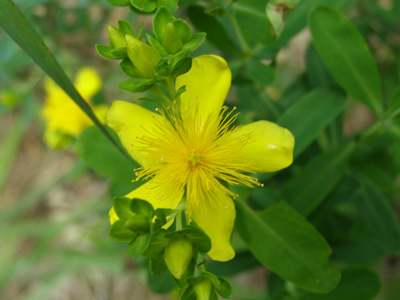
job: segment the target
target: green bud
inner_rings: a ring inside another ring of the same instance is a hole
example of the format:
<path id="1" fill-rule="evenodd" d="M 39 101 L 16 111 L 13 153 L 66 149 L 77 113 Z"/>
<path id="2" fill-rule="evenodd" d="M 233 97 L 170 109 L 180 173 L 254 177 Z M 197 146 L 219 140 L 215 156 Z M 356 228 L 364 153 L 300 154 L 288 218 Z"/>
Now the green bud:
<path id="1" fill-rule="evenodd" d="M 148 217 L 143 215 L 134 215 L 136 216 L 130 218 L 127 223 L 127 227 L 129 228 L 136 233 L 140 235 L 148 233 L 150 229 L 150 222 Z"/>
<path id="2" fill-rule="evenodd" d="M 115 27 L 111 25 L 109 25 L 107 29 L 108 29 L 108 33 L 111 41 L 113 44 L 115 48 L 126 47 L 127 47 L 127 42 L 126 44 L 125 36 L 120 30 Z"/>
<path id="3" fill-rule="evenodd" d="M 188 239 L 184 238 L 178 238 L 170 241 L 167 245 L 165 249 L 164 256 L 166 264 L 169 270 L 173 276 L 177 279 L 181 279 L 186 272 L 193 255 L 193 247 L 191 243 Z"/>
<path id="4" fill-rule="evenodd" d="M 197 297 L 197 300 L 210 300 L 213 287 L 212 282 L 208 279 L 203 277 L 203 278 L 200 282 L 196 283 L 193 287 Z"/>
<path id="5" fill-rule="evenodd" d="M 183 46 L 181 37 L 179 33 L 176 29 L 173 23 L 168 23 L 166 26 L 164 34 L 164 39 L 162 42 L 163 47 L 164 47 L 169 53 L 174 54 L 178 52 L 182 49 Z"/>
<path id="6" fill-rule="evenodd" d="M 142 42 L 133 36 L 129 35 L 126 35 L 127 49 L 127 53 L 129 58 L 142 77 L 150 79 L 155 77 L 155 73 L 154 68 L 157 64 L 161 58 L 161 55 L 153 48 L 149 45 Z"/>

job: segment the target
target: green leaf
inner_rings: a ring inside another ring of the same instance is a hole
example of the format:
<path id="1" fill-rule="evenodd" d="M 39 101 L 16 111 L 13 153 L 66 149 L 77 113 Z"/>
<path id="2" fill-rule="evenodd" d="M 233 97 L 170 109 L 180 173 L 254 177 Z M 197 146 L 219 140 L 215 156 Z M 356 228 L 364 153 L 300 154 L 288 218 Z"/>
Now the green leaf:
<path id="1" fill-rule="evenodd" d="M 207 266 L 209 271 L 217 275 L 225 276 L 229 276 L 248 270 L 260 265 L 259 261 L 248 251 L 243 251 L 241 252 L 237 252 L 232 260 L 225 262 L 212 261 L 208 262 Z"/>
<path id="2" fill-rule="evenodd" d="M 127 48 L 125 47 L 118 47 L 120 48 L 115 48 L 111 50 L 111 54 L 115 56 L 118 59 L 122 59 L 127 58 Z"/>
<path id="3" fill-rule="evenodd" d="M 262 212 L 256 213 L 240 201 L 235 201 L 237 213 L 235 226 L 241 237 L 258 260 L 271 270 L 283 278 L 308 291 L 319 293 L 326 293 L 334 289 L 338 283 L 340 278 L 340 273 L 332 269 L 328 262 L 328 258 L 331 252 L 328 244 L 315 228 L 293 209 L 285 203 L 281 202 L 270 206 Z"/>
<path id="4" fill-rule="evenodd" d="M 173 23 L 175 19 L 175 18 L 172 13 L 162 6 L 156 13 L 153 20 L 153 31 L 156 38 L 159 42 L 163 43 L 165 31 L 168 24 L 169 23 Z"/>
<path id="5" fill-rule="evenodd" d="M 341 147 L 319 155 L 310 162 L 294 177 L 286 184 L 282 188 L 281 192 L 289 204 L 301 214 L 305 216 L 309 215 L 333 189 L 342 177 L 348 165 L 349 158 L 354 148 L 354 144 L 350 142 L 347 146 Z"/>
<path id="6" fill-rule="evenodd" d="M 134 93 L 138 93 L 146 91 L 151 88 L 151 86 L 155 83 L 155 79 L 151 79 L 133 78 L 134 79 L 129 79 L 123 82 L 118 85 L 118 88 L 124 91 Z"/>
<path id="7" fill-rule="evenodd" d="M 322 295 L 313 294 L 309 293 L 305 293 L 300 296 L 300 300 L 369 300 L 373 300 L 378 294 L 381 289 L 381 280 L 376 272 L 368 269 L 362 268 L 355 268 L 353 269 L 346 269 L 342 271 L 342 277 L 340 282 L 336 289 L 330 293 Z"/>
<path id="8" fill-rule="evenodd" d="M 334 79 L 332 77 L 319 56 L 312 43 L 308 48 L 306 55 L 307 77 L 310 84 L 315 87 L 326 85 L 331 85 L 335 83 Z"/>
<path id="9" fill-rule="evenodd" d="M 393 210 L 390 206 L 389 200 L 366 178 L 359 176 L 359 179 L 362 185 L 361 196 L 358 200 L 359 206 L 366 222 L 370 230 L 374 233 L 375 237 L 379 242 L 379 244 L 387 253 L 394 254 L 400 253 L 400 227 L 399 222 Z"/>
<path id="10" fill-rule="evenodd" d="M 203 230 L 195 226 L 191 225 L 190 225 L 185 228 L 190 228 L 190 232 L 186 234 L 186 237 L 192 242 L 193 246 L 203 253 L 207 253 L 211 248 L 211 241 L 209 237 L 207 236 Z"/>
<path id="11" fill-rule="evenodd" d="M 345 101 L 343 93 L 335 89 L 329 88 L 319 88 L 313 90 L 300 99 L 288 109 L 285 112 L 277 121 L 278 124 L 289 129 L 294 134 L 295 140 L 294 157 L 296 157 L 311 144 L 311 143 L 327 125 L 331 123 L 333 119 L 343 111 L 345 106 Z"/>
<path id="12" fill-rule="evenodd" d="M 152 274 L 158 274 L 169 273 L 169 272 L 168 268 L 165 262 L 164 255 L 159 255 L 161 256 L 156 256 L 151 258 L 150 261 L 150 269 Z"/>
<path id="13" fill-rule="evenodd" d="M 220 295 L 224 298 L 229 300 L 232 294 L 232 286 L 229 281 L 222 277 L 218 276 L 217 277 L 219 281 L 219 285 L 215 287 L 215 289 L 218 293 Z"/>
<path id="14" fill-rule="evenodd" d="M 123 20 L 118 20 L 119 29 L 126 35 L 127 34 L 134 36 L 135 36 L 134 31 L 131 25 L 127 21 Z M 128 2 L 129 5 L 129 0 L 123 0 L 126 1 Z"/>
<path id="15" fill-rule="evenodd" d="M 133 258 L 135 258 L 139 256 L 145 251 L 149 244 L 151 239 L 151 233 L 149 233 L 147 234 L 139 235 L 135 240 L 130 243 L 129 242 L 128 248 L 127 250 L 129 255 Z"/>
<path id="16" fill-rule="evenodd" d="M 101 132 L 97 127 L 93 126 L 85 129 L 78 137 L 76 144 L 77 151 L 84 162 L 94 170 L 106 176 L 122 182 L 130 183 L 134 177 L 133 169 L 138 167 L 139 165 L 132 160 L 128 161 L 122 153 L 116 149 L 113 145 Z M 108 131 L 117 141 L 117 136 L 112 130 L 108 129 Z M 132 184 L 132 188 L 136 185 Z"/>
<path id="17" fill-rule="evenodd" d="M 202 45 L 206 37 L 206 33 L 200 32 L 202 33 L 197 33 L 192 36 L 191 40 L 184 44 L 182 50 L 177 54 L 191 52 L 195 50 Z"/>
<path id="18" fill-rule="evenodd" d="M 120 63 L 120 67 L 123 72 L 128 76 L 135 78 L 139 78 L 141 77 L 137 70 L 134 66 L 130 59 L 126 57 Z"/>
<path id="19" fill-rule="evenodd" d="M 130 0 L 131 5 L 141 11 L 146 12 L 151 12 L 155 10 L 156 8 L 156 1 L 154 0 Z"/>
<path id="20" fill-rule="evenodd" d="M 136 214 L 145 215 L 143 216 L 148 216 L 151 218 L 152 218 L 154 214 L 154 210 L 152 205 L 148 202 L 147 201 L 134 198 L 135 199 L 132 199 L 130 206 L 130 210 L 134 212 Z"/>
<path id="21" fill-rule="evenodd" d="M 256 82 L 262 85 L 268 85 L 272 83 L 274 79 L 275 76 L 273 68 L 264 64 L 260 62 L 260 60 L 253 58 L 248 58 L 245 62 L 245 72 L 247 76 L 255 82 Z"/>
<path id="22" fill-rule="evenodd" d="M 266 7 L 269 0 L 240 0 L 233 2 L 234 14 L 235 19 L 237 20 L 237 24 L 247 42 L 251 45 L 259 43 L 265 45 L 271 44 L 275 39 L 275 37 L 270 30 L 271 24 L 266 14 Z"/>
<path id="23" fill-rule="evenodd" d="M 391 117 L 393 116 L 397 116 L 400 112 L 400 86 L 398 86 L 393 93 L 390 99 L 387 110 L 386 111 L 387 115 Z"/>
<path id="24" fill-rule="evenodd" d="M 105 45 L 95 44 L 96 50 L 100 56 L 106 59 L 111 60 L 118 60 L 119 58 L 114 55 L 111 50 L 111 47 Z"/>
<path id="25" fill-rule="evenodd" d="M 67 76 L 41 38 L 28 21 L 22 14 L 16 5 L 10 0 L 0 0 L 0 25 L 29 56 L 33 59 L 35 63 L 51 77 L 66 93 L 87 115 L 92 120 L 95 125 L 99 127 L 104 134 L 120 151 L 124 153 L 121 147 L 119 147 L 98 119 L 86 101 L 83 99 Z"/>
<path id="26" fill-rule="evenodd" d="M 154 37 L 148 34 L 146 34 L 146 37 L 150 45 L 155 49 L 163 56 L 167 56 L 169 53 L 167 51 L 158 40 Z"/>
<path id="27" fill-rule="evenodd" d="M 171 75 L 174 77 L 177 77 L 188 72 L 191 68 L 192 64 L 192 59 L 191 57 L 187 57 L 182 59 L 177 63 L 176 63 L 174 67 Z"/>
<path id="28" fill-rule="evenodd" d="M 131 211 L 130 206 L 132 200 L 126 197 L 115 197 L 113 201 L 113 207 L 115 211 L 115 212 L 120 219 L 128 219 L 135 216 L 133 212 Z"/>
<path id="29" fill-rule="evenodd" d="M 163 255 L 164 249 L 170 239 L 166 238 L 164 236 L 170 232 L 164 229 L 162 229 L 154 233 L 152 237 L 149 245 L 145 252 L 142 255 L 146 257 L 152 258 L 156 257 L 161 256 Z"/>
<path id="30" fill-rule="evenodd" d="M 120 219 L 113 223 L 110 229 L 110 237 L 114 240 L 121 243 L 128 243 L 135 239 L 137 236 L 137 234 L 127 227 L 127 221 L 126 219 L 122 220 Z"/>
<path id="31" fill-rule="evenodd" d="M 313 39 L 313 43 L 320 56 L 331 73 L 339 85 L 350 95 L 365 104 L 378 114 L 382 113 L 382 103 L 381 99 L 382 93 L 379 72 L 373 56 L 363 38 L 354 25 L 342 14 L 337 10 L 327 7 L 317 7 L 311 14 L 309 20 L 309 24 Z"/>
<path id="32" fill-rule="evenodd" d="M 162 294 L 171 292 L 175 287 L 176 289 L 176 285 L 169 273 L 161 274 L 152 274 L 149 272 L 147 280 L 149 286 L 152 291 L 156 293 L 160 293 Z"/>
<path id="33" fill-rule="evenodd" d="M 187 11 L 187 15 L 194 26 L 198 31 L 205 32 L 208 41 L 222 51 L 231 54 L 235 54 L 239 55 L 240 51 L 236 45 L 230 37 L 228 33 L 221 23 L 214 17 L 209 15 L 204 12 L 205 9 L 199 6 L 195 5 L 189 7 Z"/>

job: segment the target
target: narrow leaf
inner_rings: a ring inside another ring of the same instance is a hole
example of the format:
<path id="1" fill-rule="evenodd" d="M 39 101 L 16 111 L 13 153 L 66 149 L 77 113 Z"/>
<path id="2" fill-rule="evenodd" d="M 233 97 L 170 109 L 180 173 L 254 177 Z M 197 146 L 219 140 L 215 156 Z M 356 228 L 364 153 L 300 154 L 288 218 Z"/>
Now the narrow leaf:
<path id="1" fill-rule="evenodd" d="M 35 62 L 41 68 L 52 78 L 89 117 L 94 122 L 119 150 L 123 152 L 123 150 L 119 147 L 108 133 L 105 128 L 97 118 L 92 110 L 85 100 L 81 96 L 58 63 L 39 35 L 13 2 L 12 0 L 0 0 L 0 25 L 15 41 Z"/>
<path id="2" fill-rule="evenodd" d="M 388 254 L 396 254 L 400 253 L 400 228 L 399 221 L 390 205 L 389 201 L 367 178 L 359 176 L 359 179 L 362 184 L 362 190 L 361 197 L 358 199 L 366 222 L 369 228 L 374 234 L 380 245 Z"/>
<path id="3" fill-rule="evenodd" d="M 294 157 L 296 157 L 311 144 L 311 143 L 328 124 L 344 110 L 345 103 L 344 94 L 335 89 L 329 88 L 319 88 L 312 91 L 299 100 L 288 109 L 285 112 L 277 121 L 278 124 L 289 129 L 294 135 L 296 142 L 294 150 Z"/>
<path id="4" fill-rule="evenodd" d="M 362 102 L 379 115 L 382 111 L 382 103 L 381 98 L 382 92 L 379 72 L 373 56 L 363 38 L 354 25 L 341 13 L 333 8 L 325 7 L 318 7 L 310 14 L 309 24 L 313 39 L 313 43 L 320 56 L 331 73 L 337 82 L 349 95 Z"/>
<path id="5" fill-rule="evenodd" d="M 328 263 L 328 258 L 331 253 L 331 249 L 327 243 L 317 230 L 292 208 L 283 202 L 278 203 L 270 206 L 264 211 L 257 213 L 253 211 L 246 205 L 239 201 L 235 201 L 237 212 L 236 228 L 240 235 L 256 258 L 271 270 L 283 278 L 308 291 L 319 293 L 326 293 L 334 289 L 338 283 L 340 278 L 340 273 L 332 269 Z"/>
<path id="6" fill-rule="evenodd" d="M 332 190 L 343 176 L 348 164 L 348 160 L 354 148 L 354 144 L 349 144 L 349 145 L 323 153 L 316 157 L 309 163 L 305 166 L 303 170 L 290 180 L 283 188 L 281 192 L 289 204 L 301 214 L 306 216 L 309 215 Z"/>

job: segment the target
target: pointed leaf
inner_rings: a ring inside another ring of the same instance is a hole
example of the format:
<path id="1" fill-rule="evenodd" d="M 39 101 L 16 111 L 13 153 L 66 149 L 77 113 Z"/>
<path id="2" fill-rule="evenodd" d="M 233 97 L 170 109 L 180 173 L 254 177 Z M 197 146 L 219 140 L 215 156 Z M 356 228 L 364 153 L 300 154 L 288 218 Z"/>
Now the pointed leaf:
<path id="1" fill-rule="evenodd" d="M 281 202 L 270 206 L 265 210 L 257 213 L 253 211 L 246 205 L 239 201 L 235 201 L 237 212 L 236 228 L 240 235 L 256 258 L 263 264 L 283 278 L 306 290 L 318 293 L 326 293 L 334 289 L 338 283 L 340 278 L 340 273 L 331 268 L 328 263 L 328 258 L 331 253 L 330 247 L 318 231 L 300 215 L 293 209 L 285 203 Z"/>
<path id="2" fill-rule="evenodd" d="M 330 7 L 317 7 L 311 14 L 309 20 L 309 24 L 313 39 L 313 43 L 320 56 L 331 73 L 339 85 L 349 94 L 356 99 L 362 102 L 379 115 L 382 111 L 382 90 L 379 72 L 373 56 L 369 49 L 367 44 L 355 26 L 340 12 Z"/>

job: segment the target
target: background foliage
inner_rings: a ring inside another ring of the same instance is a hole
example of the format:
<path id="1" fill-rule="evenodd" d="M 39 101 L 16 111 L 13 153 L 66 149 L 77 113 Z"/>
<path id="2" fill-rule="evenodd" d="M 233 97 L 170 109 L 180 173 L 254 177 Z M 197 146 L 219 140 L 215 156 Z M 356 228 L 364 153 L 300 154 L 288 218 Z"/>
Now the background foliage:
<path id="1" fill-rule="evenodd" d="M 296 138 L 295 161 L 291 167 L 278 173 L 258 175 L 266 187 L 252 190 L 235 186 L 238 193 L 236 231 L 232 241 L 237 251 L 236 258 L 227 263 L 209 262 L 209 271 L 233 279 L 233 299 L 388 299 L 398 299 L 400 231 L 398 219 L 399 203 L 400 140 L 399 37 L 400 2 L 387 0 L 316 1 L 269 1 L 265 0 L 205 1 L 181 0 L 175 15 L 187 19 L 196 31 L 207 33 L 206 41 L 192 56 L 217 52 L 227 60 L 233 72 L 233 88 L 227 99 L 228 105 L 236 105 L 241 113 L 239 122 L 246 123 L 260 119 L 268 119 L 290 129 Z M 0 299 L 60 299 L 61 293 L 72 299 L 102 299 L 98 295 L 106 293 L 110 299 L 131 299 L 130 292 L 139 290 L 138 299 L 149 299 L 144 282 L 156 293 L 170 293 L 175 286 L 168 275 L 150 275 L 145 266 L 148 262 L 126 258 L 126 248 L 109 240 L 107 214 L 113 196 L 120 196 L 133 189 L 130 170 L 136 167 L 94 127 L 87 128 L 69 151 L 56 153 L 48 151 L 40 140 L 44 126 L 39 112 L 43 101 L 43 73 L 6 33 L 2 31 L 0 43 L 0 98 L 1 102 L 0 193 L 2 208 L 0 212 Z M 132 94 L 117 90 L 116 86 L 126 79 L 116 63 L 102 59 L 95 51 L 94 44 L 107 44 L 106 26 L 124 18 L 136 28 L 143 22 L 145 32 L 151 32 L 152 15 L 144 14 L 134 8 L 115 8 L 106 1 L 67 1 L 31 0 L 18 3 L 20 8 L 68 74 L 74 74 L 83 65 L 93 65 L 100 73 L 106 85 L 93 101 L 110 103 L 114 99 L 137 101 L 150 108 L 155 104 L 136 100 L 149 94 Z M 7 19 L 0 13 L 2 27 Z M 70 286 L 80 287 L 72 292 Z"/>

